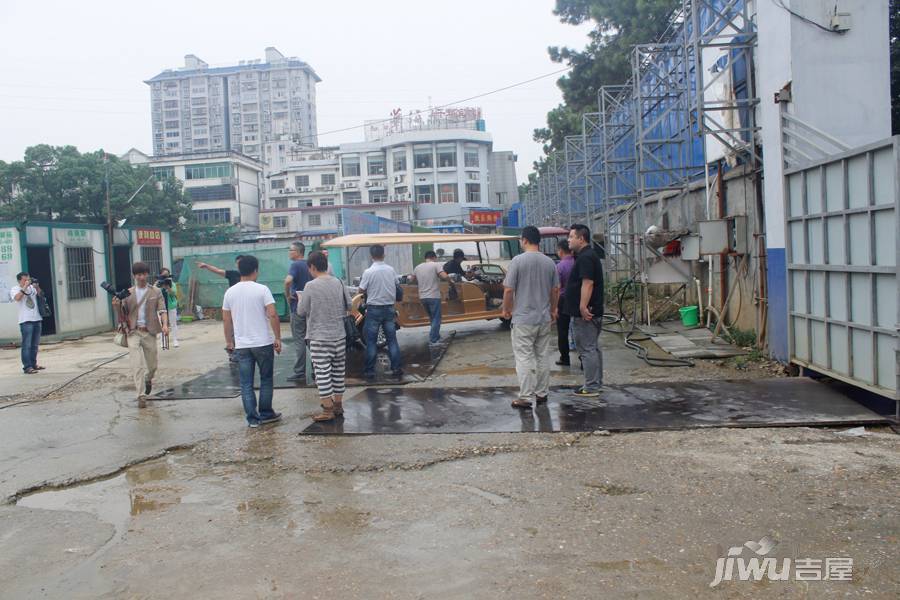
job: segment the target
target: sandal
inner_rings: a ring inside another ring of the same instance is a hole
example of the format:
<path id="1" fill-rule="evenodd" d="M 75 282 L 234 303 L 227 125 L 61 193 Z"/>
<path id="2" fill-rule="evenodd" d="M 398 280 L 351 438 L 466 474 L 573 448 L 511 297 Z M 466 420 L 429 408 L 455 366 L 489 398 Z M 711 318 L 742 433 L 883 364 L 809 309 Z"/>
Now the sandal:
<path id="1" fill-rule="evenodd" d="M 342 401 L 338 402 L 332 401 L 332 412 L 337 416 L 343 416 L 344 412 L 342 404 Z M 320 404 L 320 407 L 327 412 L 328 408 L 325 404 Z"/>
<path id="2" fill-rule="evenodd" d="M 324 411 L 311 417 L 314 422 L 323 422 L 335 420 L 336 416 L 334 409 L 335 407 L 333 401 L 328 404 L 330 405 L 320 404 Z"/>
<path id="3" fill-rule="evenodd" d="M 529 400 L 516 399 L 511 402 L 511 407 L 519 409 L 528 409 L 532 408 L 532 404 Z"/>

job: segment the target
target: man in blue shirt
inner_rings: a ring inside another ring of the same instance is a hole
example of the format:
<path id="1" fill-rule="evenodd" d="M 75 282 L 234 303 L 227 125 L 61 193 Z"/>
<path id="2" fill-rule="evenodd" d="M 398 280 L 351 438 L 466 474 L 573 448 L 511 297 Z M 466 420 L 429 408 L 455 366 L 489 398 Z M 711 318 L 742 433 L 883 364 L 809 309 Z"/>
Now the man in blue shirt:
<path id="1" fill-rule="evenodd" d="M 297 306 L 300 296 L 306 285 L 312 278 L 305 259 L 305 245 L 299 241 L 293 241 L 289 250 L 289 257 L 292 262 L 287 276 L 284 281 L 285 297 L 289 299 L 291 312 L 291 326 L 293 341 L 297 352 L 292 375 L 287 378 L 288 381 L 306 383 L 306 319 L 297 314 Z"/>
<path id="2" fill-rule="evenodd" d="M 364 330 L 363 332 L 366 346 L 366 356 L 364 374 L 367 380 L 373 380 L 375 376 L 375 365 L 377 354 L 377 338 L 379 329 L 383 327 L 387 342 L 392 374 L 398 378 L 402 375 L 400 350 L 396 335 L 395 306 L 399 278 L 393 268 L 384 262 L 384 246 L 376 244 L 370 247 L 370 255 L 373 261 L 372 265 L 364 271 L 359 286 L 360 291 L 366 295 L 366 308 Z"/>

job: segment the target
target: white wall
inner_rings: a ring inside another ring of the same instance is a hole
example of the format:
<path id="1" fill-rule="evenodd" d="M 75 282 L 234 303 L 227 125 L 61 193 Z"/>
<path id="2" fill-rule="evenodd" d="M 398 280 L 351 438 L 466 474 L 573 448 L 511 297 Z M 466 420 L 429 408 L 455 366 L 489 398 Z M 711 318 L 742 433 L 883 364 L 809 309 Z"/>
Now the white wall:
<path id="1" fill-rule="evenodd" d="M 21 241 L 19 231 L 13 227 L 0 228 L 0 277 L 0 339 L 20 339 L 20 334 L 18 323 L 18 307 L 11 299 L 9 293 L 10 289 L 17 284 L 16 279 L 16 274 L 22 271 L 22 254 L 20 246 Z"/>
<path id="2" fill-rule="evenodd" d="M 86 229 L 87 244 L 74 244 L 67 239 L 67 232 L 72 230 L 62 229 L 51 229 L 54 276 L 54 288 L 57 334 L 62 334 L 88 330 L 112 325 L 110 316 L 108 294 L 100 288 L 100 282 L 109 279 L 105 263 L 105 253 L 104 232 L 99 229 Z M 75 300 L 69 300 L 65 255 L 65 247 L 75 245 L 92 247 L 95 293 L 94 297 Z"/>

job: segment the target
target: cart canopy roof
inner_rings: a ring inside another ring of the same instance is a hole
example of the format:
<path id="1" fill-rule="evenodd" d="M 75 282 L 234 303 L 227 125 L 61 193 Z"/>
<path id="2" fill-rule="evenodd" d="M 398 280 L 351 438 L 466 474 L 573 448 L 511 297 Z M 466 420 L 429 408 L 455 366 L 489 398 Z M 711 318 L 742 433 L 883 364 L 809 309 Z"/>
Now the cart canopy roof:
<path id="1" fill-rule="evenodd" d="M 497 234 L 419 233 L 381 233 L 379 234 L 352 234 L 334 238 L 322 243 L 321 246 L 325 248 L 341 248 L 376 245 L 438 243 L 469 242 L 500 241 L 517 240 L 516 236 Z"/>

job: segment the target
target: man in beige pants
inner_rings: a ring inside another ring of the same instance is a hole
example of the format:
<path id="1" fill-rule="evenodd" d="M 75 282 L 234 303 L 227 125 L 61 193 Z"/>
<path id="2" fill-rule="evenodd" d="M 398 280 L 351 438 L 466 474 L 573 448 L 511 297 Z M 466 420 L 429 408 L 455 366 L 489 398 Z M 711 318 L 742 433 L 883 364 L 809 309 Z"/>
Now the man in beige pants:
<path id="1" fill-rule="evenodd" d="M 540 233 L 535 226 L 526 226 L 522 231 L 521 243 L 525 251 L 513 258 L 504 281 L 503 318 L 511 320 L 512 328 L 511 337 L 520 389 L 518 398 L 511 403 L 514 408 L 531 409 L 533 400 L 539 404 L 546 402 L 549 394 L 551 347 L 551 323 L 556 321 L 559 290 L 559 278 L 554 261 L 540 252 Z"/>
<path id="2" fill-rule="evenodd" d="M 132 267 L 135 285 L 129 289 L 130 295 L 121 302 L 117 298 L 113 298 L 113 305 L 122 309 L 121 313 L 128 331 L 128 344 L 132 374 L 138 398 L 138 406 L 145 407 L 145 401 L 152 388 L 152 380 L 156 372 L 158 360 L 157 335 L 162 333 L 167 335 L 169 331 L 167 307 L 160 289 L 148 284 L 149 266 L 142 262 L 135 262 Z"/>

